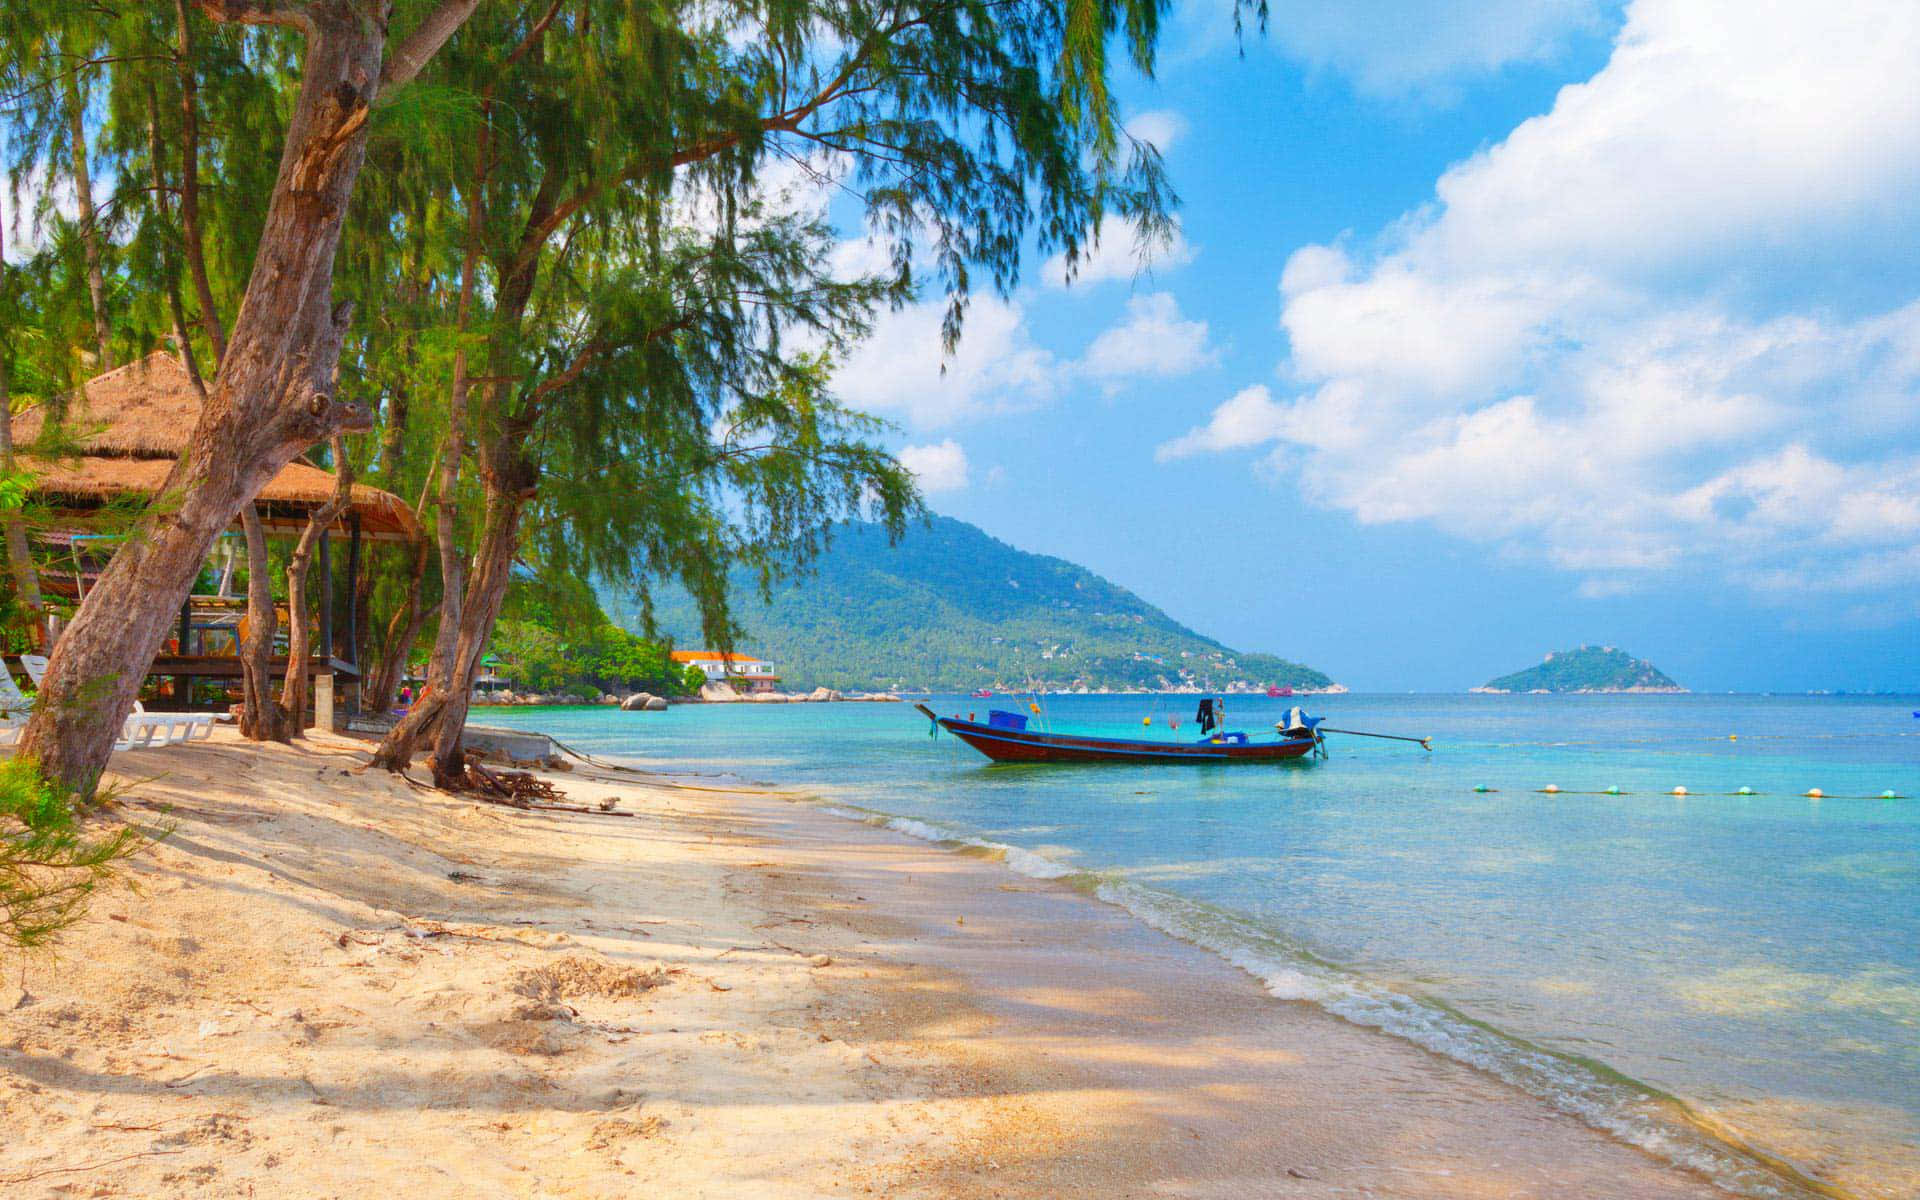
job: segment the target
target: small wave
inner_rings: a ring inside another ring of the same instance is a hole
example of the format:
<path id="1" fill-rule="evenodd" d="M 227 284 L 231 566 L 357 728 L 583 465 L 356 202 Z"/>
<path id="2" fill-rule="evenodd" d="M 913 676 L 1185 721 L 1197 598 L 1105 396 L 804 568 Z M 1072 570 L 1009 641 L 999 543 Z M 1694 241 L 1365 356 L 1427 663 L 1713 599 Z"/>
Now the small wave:
<path id="1" fill-rule="evenodd" d="M 1353 1024 L 1376 1029 L 1491 1074 L 1621 1140 L 1744 1196 L 1781 1198 L 1834 1193 L 1781 1164 L 1712 1131 L 1679 1100 L 1592 1060 L 1548 1050 L 1477 1020 L 1437 1000 L 1396 991 L 1342 969 L 1295 942 L 1234 912 L 1109 874 L 1088 870 L 1025 848 L 980 837 L 931 822 L 828 801 L 814 801 L 825 812 L 923 840 L 952 851 L 988 858 L 1030 878 L 1058 881 L 1122 909 L 1153 928 L 1211 952 L 1253 977 L 1276 999 L 1311 1003 Z"/>

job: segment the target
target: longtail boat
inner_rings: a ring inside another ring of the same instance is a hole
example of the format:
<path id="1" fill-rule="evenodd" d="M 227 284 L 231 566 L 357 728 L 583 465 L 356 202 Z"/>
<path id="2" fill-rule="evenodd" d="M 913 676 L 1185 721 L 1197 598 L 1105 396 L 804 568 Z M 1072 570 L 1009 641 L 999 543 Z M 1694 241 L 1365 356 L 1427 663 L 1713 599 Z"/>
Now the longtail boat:
<path id="1" fill-rule="evenodd" d="M 1111 738 L 1030 730 L 1025 715 L 993 709 L 985 723 L 958 716 L 940 716 L 923 703 L 915 707 L 938 728 L 946 730 L 995 762 L 1048 763 L 1217 763 L 1272 762 L 1306 757 L 1320 745 L 1319 718 L 1300 716 L 1292 728 L 1277 728 L 1274 735 L 1254 737 L 1239 731 L 1213 731 L 1197 740 L 1178 741 Z"/>

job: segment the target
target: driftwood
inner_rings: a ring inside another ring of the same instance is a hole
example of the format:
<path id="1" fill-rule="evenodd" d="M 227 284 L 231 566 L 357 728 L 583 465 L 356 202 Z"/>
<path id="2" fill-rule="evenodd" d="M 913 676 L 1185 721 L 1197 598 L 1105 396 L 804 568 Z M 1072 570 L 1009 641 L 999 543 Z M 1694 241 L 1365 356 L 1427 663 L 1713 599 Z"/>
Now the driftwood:
<path id="1" fill-rule="evenodd" d="M 535 801 L 556 801 L 564 799 L 564 794 L 549 783 L 526 772 L 493 771 L 486 768 L 477 752 L 456 749 L 450 770 L 442 771 L 436 762 L 434 769 L 437 779 L 454 781 L 455 789 L 475 793 L 484 798 L 522 808 L 531 807 Z"/>

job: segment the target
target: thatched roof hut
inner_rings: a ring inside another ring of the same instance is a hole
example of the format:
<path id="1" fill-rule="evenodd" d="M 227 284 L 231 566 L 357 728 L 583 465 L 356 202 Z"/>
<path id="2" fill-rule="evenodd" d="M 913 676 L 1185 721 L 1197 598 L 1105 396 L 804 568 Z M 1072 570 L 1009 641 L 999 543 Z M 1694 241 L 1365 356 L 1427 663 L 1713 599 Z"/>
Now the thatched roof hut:
<path id="1" fill-rule="evenodd" d="M 62 450 L 78 452 L 42 456 L 29 453 L 44 430 L 47 415 L 41 405 L 14 416 L 14 441 L 29 452 L 20 455 L 21 466 L 35 473 L 37 493 L 85 507 L 123 496 L 151 495 L 161 487 L 178 456 L 184 452 L 200 413 L 201 399 L 179 358 L 161 351 L 87 381 L 79 394 L 70 397 L 62 437 Z M 269 526 L 297 527 L 330 499 L 336 477 L 323 469 L 296 460 L 263 486 L 258 499 Z M 385 540 L 416 540 L 423 532 L 411 509 L 397 495 L 366 485 L 353 485 L 350 510 L 334 528 L 346 529 L 356 516 L 363 536 Z"/>

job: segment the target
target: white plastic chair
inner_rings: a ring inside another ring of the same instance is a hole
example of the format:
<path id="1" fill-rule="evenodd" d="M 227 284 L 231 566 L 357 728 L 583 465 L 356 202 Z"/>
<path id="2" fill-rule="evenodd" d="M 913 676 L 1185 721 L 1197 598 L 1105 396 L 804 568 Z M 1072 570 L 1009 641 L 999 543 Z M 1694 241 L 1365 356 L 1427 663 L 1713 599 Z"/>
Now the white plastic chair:
<path id="1" fill-rule="evenodd" d="M 0 664 L 0 746 L 16 744 L 31 714 L 31 699 L 21 692 L 11 674 L 4 666 Z"/>
<path id="2" fill-rule="evenodd" d="M 202 740 L 210 740 L 214 718 L 211 714 L 179 713 L 148 713 L 136 698 L 133 710 L 123 726 L 122 737 L 116 742 L 115 750 L 122 750 L 179 744 L 193 739 L 197 730 Z M 21 664 L 37 689 L 41 684 L 49 661 L 45 655 L 21 654 Z M 0 705 L 5 703 L 4 693 L 0 693 Z"/>

